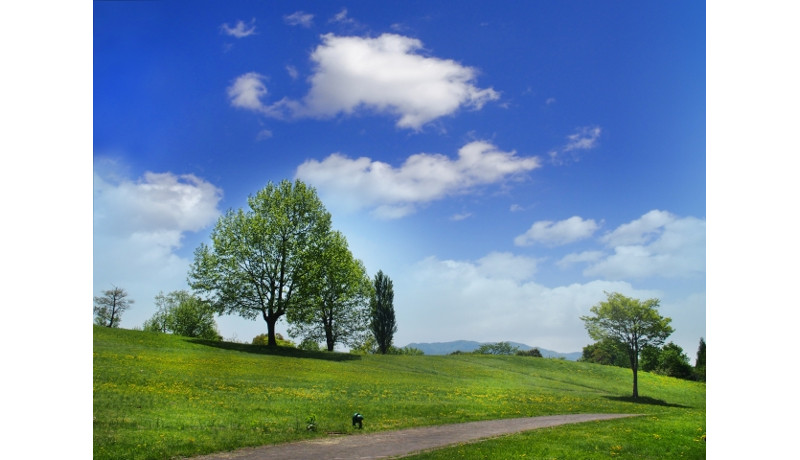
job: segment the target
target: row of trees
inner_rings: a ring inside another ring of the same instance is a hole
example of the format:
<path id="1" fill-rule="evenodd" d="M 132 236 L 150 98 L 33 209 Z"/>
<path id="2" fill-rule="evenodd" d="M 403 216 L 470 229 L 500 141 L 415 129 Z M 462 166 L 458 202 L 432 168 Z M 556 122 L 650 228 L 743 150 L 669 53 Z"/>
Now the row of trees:
<path id="1" fill-rule="evenodd" d="M 219 218 L 210 236 L 211 244 L 201 244 L 195 252 L 189 275 L 190 286 L 198 293 L 220 314 L 236 314 L 248 319 L 262 318 L 267 326 L 267 346 L 277 346 L 275 327 L 278 320 L 285 316 L 291 336 L 324 343 L 330 352 L 336 344 L 356 346 L 365 342 L 367 335 L 372 332 L 380 352 L 385 353 L 391 346 L 396 327 L 393 305 L 393 288 L 391 280 L 380 271 L 372 282 L 362 262 L 353 256 L 343 234 L 331 228 L 331 217 L 314 190 L 299 180 L 292 182 L 285 180 L 278 184 L 268 183 L 266 187 L 248 198 L 249 209 L 230 210 Z"/>
<path id="2" fill-rule="evenodd" d="M 193 294 L 183 291 L 157 295 L 158 312 L 145 324 L 144 329 L 208 338 L 217 336 L 212 314 L 236 314 L 248 319 L 263 319 L 267 327 L 266 345 L 278 346 L 275 325 L 284 317 L 289 325 L 289 334 L 305 341 L 324 342 L 330 352 L 336 344 L 354 347 L 361 346 L 373 337 L 379 353 L 389 353 L 397 327 L 393 305 L 393 283 L 381 270 L 370 280 L 362 262 L 353 256 L 343 234 L 331 228 L 331 217 L 313 189 L 302 182 L 285 180 L 277 184 L 271 183 L 247 200 L 249 209 L 230 210 L 220 217 L 210 235 L 210 244 L 202 243 L 195 251 L 188 278 Z M 116 288 L 113 294 L 94 298 L 97 323 L 117 328 L 121 312 L 128 306 Z M 185 321 L 189 315 L 200 322 Z"/>

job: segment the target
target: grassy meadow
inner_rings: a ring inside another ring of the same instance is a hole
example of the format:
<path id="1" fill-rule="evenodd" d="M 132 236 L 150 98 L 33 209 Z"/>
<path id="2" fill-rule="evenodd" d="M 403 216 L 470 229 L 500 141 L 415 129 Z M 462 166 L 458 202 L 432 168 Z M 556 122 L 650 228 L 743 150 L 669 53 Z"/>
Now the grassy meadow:
<path id="1" fill-rule="evenodd" d="M 644 415 L 632 418 L 555 427 L 417 455 L 414 459 L 451 458 L 705 458 L 706 403 L 705 384 L 644 373 L 639 374 L 640 400 L 630 401 L 632 377 L 629 369 L 552 359 L 510 356 L 467 355 L 445 356 L 360 356 L 341 353 L 307 352 L 286 348 L 275 350 L 246 344 L 206 342 L 179 336 L 94 326 L 93 357 L 93 450 L 95 459 L 165 459 L 185 457 L 246 447 L 353 432 L 350 418 L 355 411 L 365 415 L 363 433 L 480 420 L 572 413 L 635 413 Z M 311 421 L 315 430 L 306 429 Z"/>

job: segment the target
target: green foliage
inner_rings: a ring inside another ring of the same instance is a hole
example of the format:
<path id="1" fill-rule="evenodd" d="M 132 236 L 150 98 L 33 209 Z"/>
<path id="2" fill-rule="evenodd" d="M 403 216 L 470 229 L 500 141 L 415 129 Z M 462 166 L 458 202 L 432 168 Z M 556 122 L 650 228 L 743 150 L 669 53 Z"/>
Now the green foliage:
<path id="1" fill-rule="evenodd" d="M 582 349 L 582 355 L 579 359 L 579 361 L 606 365 L 610 365 L 627 368 L 630 368 L 630 360 L 625 345 L 613 339 L 607 338 L 586 346 Z"/>
<path id="2" fill-rule="evenodd" d="M 512 355 L 519 351 L 519 348 L 511 345 L 509 342 L 498 342 L 496 343 L 482 344 L 473 352 L 476 354 L 505 355 Z"/>
<path id="3" fill-rule="evenodd" d="M 376 341 L 378 350 L 381 354 L 386 354 L 392 346 L 393 336 L 397 329 L 393 304 L 394 293 L 393 292 L 393 281 L 380 270 L 374 277 L 374 288 L 370 302 L 371 320 L 371 330 Z"/>
<path id="4" fill-rule="evenodd" d="M 537 348 L 533 348 L 531 349 L 526 351 L 518 350 L 516 351 L 515 355 L 520 356 L 536 357 L 541 358 L 543 357 L 539 349 Z"/>
<path id="5" fill-rule="evenodd" d="M 127 298 L 128 294 L 124 289 L 113 286 L 112 289 L 104 291 L 102 296 L 95 296 L 93 309 L 95 317 L 95 324 L 101 326 L 113 328 L 119 327 L 122 313 L 128 309 L 135 301 Z"/>
<path id="6" fill-rule="evenodd" d="M 420 356 L 425 354 L 422 350 L 412 347 L 406 347 L 400 348 L 391 346 L 387 354 L 395 355 L 399 355 Z"/>
<path id="7" fill-rule="evenodd" d="M 530 434 L 490 441 L 493 455 L 470 454 L 470 448 L 482 449 L 485 443 L 460 447 L 468 450 L 445 458 L 519 458 L 523 452 L 530 458 L 608 458 L 613 446 L 621 446 L 622 458 L 704 458 L 705 384 L 646 373 L 640 377 L 647 392 L 637 403 L 625 395 L 630 388 L 629 371 L 611 366 L 551 359 L 469 354 L 457 356 L 363 355 L 313 352 L 221 342 L 201 342 L 180 336 L 95 327 L 93 353 L 93 458 L 142 460 L 190 457 L 246 447 L 322 437 L 329 431 L 352 432 L 351 416 L 356 410 L 370 419 L 363 430 L 371 432 L 481 420 L 575 413 L 633 413 L 645 415 L 625 421 L 597 422 L 538 430 Z M 315 416 L 316 431 L 308 431 L 303 423 L 310 413 Z"/>
<path id="8" fill-rule="evenodd" d="M 271 182 L 255 195 L 248 198 L 249 210 L 230 210 L 219 219 L 211 234 L 211 245 L 201 244 L 195 251 L 189 277 L 192 288 L 205 294 L 219 313 L 236 314 L 248 319 L 263 318 L 267 324 L 269 346 L 276 346 L 275 324 L 285 314 L 305 302 L 303 298 L 303 268 L 308 266 L 313 244 L 322 240 L 330 232 L 331 217 L 317 196 L 316 191 L 299 180 L 292 182 L 285 180 L 276 185 Z"/>
<path id="9" fill-rule="evenodd" d="M 321 351 L 321 348 L 318 342 L 311 338 L 305 337 L 301 342 L 298 347 L 300 350 L 309 351 Z"/>
<path id="10" fill-rule="evenodd" d="M 154 298 L 158 309 L 154 316 L 144 322 L 143 329 L 149 331 L 172 333 L 188 337 L 195 337 L 210 340 L 221 340 L 222 338 L 218 332 L 214 318 L 215 310 L 209 303 L 184 290 L 180 290 L 165 294 L 161 292 Z"/>
<path id="11" fill-rule="evenodd" d="M 693 374 L 695 379 L 701 381 L 706 382 L 706 344 L 703 338 L 700 338 L 700 342 L 698 348 L 695 366 Z"/>
<path id="12" fill-rule="evenodd" d="M 276 341 L 278 346 L 285 347 L 295 347 L 295 344 L 291 341 L 284 338 L 279 332 L 275 334 Z M 268 334 L 259 334 L 252 339 L 251 343 L 254 345 L 259 345 L 264 346 L 268 345 Z"/>
<path id="13" fill-rule="evenodd" d="M 608 299 L 590 308 L 594 316 L 582 316 L 587 331 L 592 339 L 597 340 L 610 339 L 625 345 L 628 354 L 633 375 L 633 398 L 638 397 L 638 360 L 641 349 L 647 345 L 660 346 L 666 338 L 674 331 L 670 325 L 671 319 L 660 316 L 657 309 L 660 303 L 658 299 L 650 299 L 643 301 L 627 297 L 617 292 L 606 294 Z"/>
<path id="14" fill-rule="evenodd" d="M 332 351 L 337 343 L 351 346 L 361 342 L 368 332 L 369 314 L 368 304 L 371 293 L 371 283 L 362 262 L 354 258 L 348 247 L 346 239 L 339 231 L 333 231 L 312 244 L 302 271 L 303 277 L 299 293 L 301 299 L 294 308 L 287 312 L 287 319 L 290 324 L 289 334 L 294 337 L 302 337 L 325 343 L 328 351 Z"/>

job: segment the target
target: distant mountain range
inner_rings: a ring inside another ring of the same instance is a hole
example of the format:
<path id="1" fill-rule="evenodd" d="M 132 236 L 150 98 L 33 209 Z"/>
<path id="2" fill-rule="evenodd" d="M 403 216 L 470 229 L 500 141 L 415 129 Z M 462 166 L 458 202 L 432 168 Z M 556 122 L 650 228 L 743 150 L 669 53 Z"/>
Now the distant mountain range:
<path id="1" fill-rule="evenodd" d="M 497 343 L 495 342 L 481 342 L 462 340 L 457 341 L 428 343 L 411 343 L 406 346 L 421 350 L 426 355 L 446 355 L 456 351 L 471 352 L 475 350 L 485 343 Z M 522 351 L 526 351 L 534 348 L 538 348 L 544 358 L 562 358 L 573 361 L 577 361 L 581 356 L 582 352 L 561 353 L 539 347 L 533 347 L 525 344 L 514 342 L 509 342 L 513 347 L 517 347 Z"/>

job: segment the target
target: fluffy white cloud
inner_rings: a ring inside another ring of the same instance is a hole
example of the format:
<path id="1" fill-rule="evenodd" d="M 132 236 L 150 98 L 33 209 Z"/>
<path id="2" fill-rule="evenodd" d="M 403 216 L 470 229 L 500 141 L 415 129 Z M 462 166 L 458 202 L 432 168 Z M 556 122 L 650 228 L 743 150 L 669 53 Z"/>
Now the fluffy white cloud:
<path id="1" fill-rule="evenodd" d="M 196 232 L 212 224 L 221 213 L 217 208 L 222 192 L 215 186 L 193 175 L 176 175 L 169 173 L 146 173 L 140 180 L 133 181 L 94 171 L 93 214 L 93 257 L 94 289 L 96 293 L 116 285 L 126 289 L 137 304 L 123 318 L 124 327 L 140 326 L 153 312 L 149 306 L 157 292 L 184 288 L 189 261 L 176 255 L 186 232 Z"/>
<path id="2" fill-rule="evenodd" d="M 590 237 L 599 227 L 597 223 L 593 220 L 585 220 L 577 216 L 573 216 L 568 219 L 557 222 L 549 221 L 543 221 L 535 222 L 527 232 L 518 236 L 514 240 L 515 244 L 519 246 L 527 246 L 537 243 L 554 246 L 567 244 Z"/>
<path id="3" fill-rule="evenodd" d="M 667 212 L 654 210 L 636 220 L 621 226 L 602 237 L 602 241 L 613 250 L 613 254 L 598 261 L 587 268 L 583 273 L 588 276 L 601 276 L 607 279 L 622 279 L 656 277 L 672 278 L 705 276 L 705 260 L 706 234 L 705 221 L 692 217 L 680 218 Z"/>
<path id="4" fill-rule="evenodd" d="M 414 283 L 414 290 L 396 290 L 395 308 L 399 324 L 415 324 L 414 330 L 404 332 L 399 339 L 404 342 L 445 341 L 463 339 L 482 341 L 516 341 L 564 352 L 579 351 L 591 341 L 579 316 L 589 314 L 589 308 L 605 298 L 604 291 L 612 292 L 616 291 L 639 298 L 659 297 L 657 292 L 633 289 L 626 281 L 593 281 L 583 284 L 572 284 L 565 286 L 547 287 L 530 279 L 535 272 L 536 262 L 532 259 L 505 253 L 492 253 L 477 261 L 440 260 L 434 257 L 425 258 L 413 268 L 413 274 L 408 279 L 400 278 L 394 284 Z"/>
<path id="5" fill-rule="evenodd" d="M 310 28 L 313 24 L 313 14 L 306 13 L 302 11 L 297 11 L 297 12 L 284 16 L 284 20 L 288 25 L 297 26 L 301 26 L 306 28 Z"/>
<path id="6" fill-rule="evenodd" d="M 418 129 L 428 122 L 453 113 L 463 107 L 479 109 L 487 102 L 499 98 L 499 94 L 491 88 L 481 89 L 474 85 L 476 71 L 451 60 L 430 57 L 419 54 L 422 44 L 419 40 L 395 34 L 384 34 L 376 38 L 344 37 L 327 34 L 322 37 L 323 42 L 311 54 L 315 72 L 310 78 L 311 88 L 302 101 L 283 100 L 267 105 L 261 101 L 268 91 L 263 83 L 264 77 L 253 72 L 240 76 L 228 90 L 232 106 L 253 110 L 274 117 L 331 117 L 340 114 L 352 114 L 361 109 L 398 116 L 397 127 Z"/>
<path id="7" fill-rule="evenodd" d="M 243 38 L 252 35 L 256 33 L 255 25 L 254 24 L 256 19 L 252 19 L 248 25 L 243 20 L 239 20 L 233 28 L 226 23 L 220 27 L 222 33 L 231 36 L 238 38 Z"/>
<path id="8" fill-rule="evenodd" d="M 364 157 L 353 159 L 335 153 L 321 161 L 309 159 L 297 168 L 296 177 L 315 186 L 323 196 L 349 209 L 373 208 L 375 215 L 386 218 L 397 218 L 414 212 L 415 204 L 429 202 L 450 195 L 465 192 L 476 186 L 496 183 L 518 174 L 532 170 L 540 166 L 538 159 L 534 157 L 518 157 L 514 151 L 504 152 L 486 141 L 474 141 L 462 147 L 458 153 L 458 158 L 454 160 L 444 155 L 420 153 L 410 156 L 401 167 L 395 168 L 386 163 Z"/>
<path id="9" fill-rule="evenodd" d="M 231 105 L 238 108 L 260 111 L 267 109 L 260 99 L 267 94 L 267 89 L 263 81 L 265 77 L 255 72 L 249 72 L 238 77 L 227 90 Z"/>

